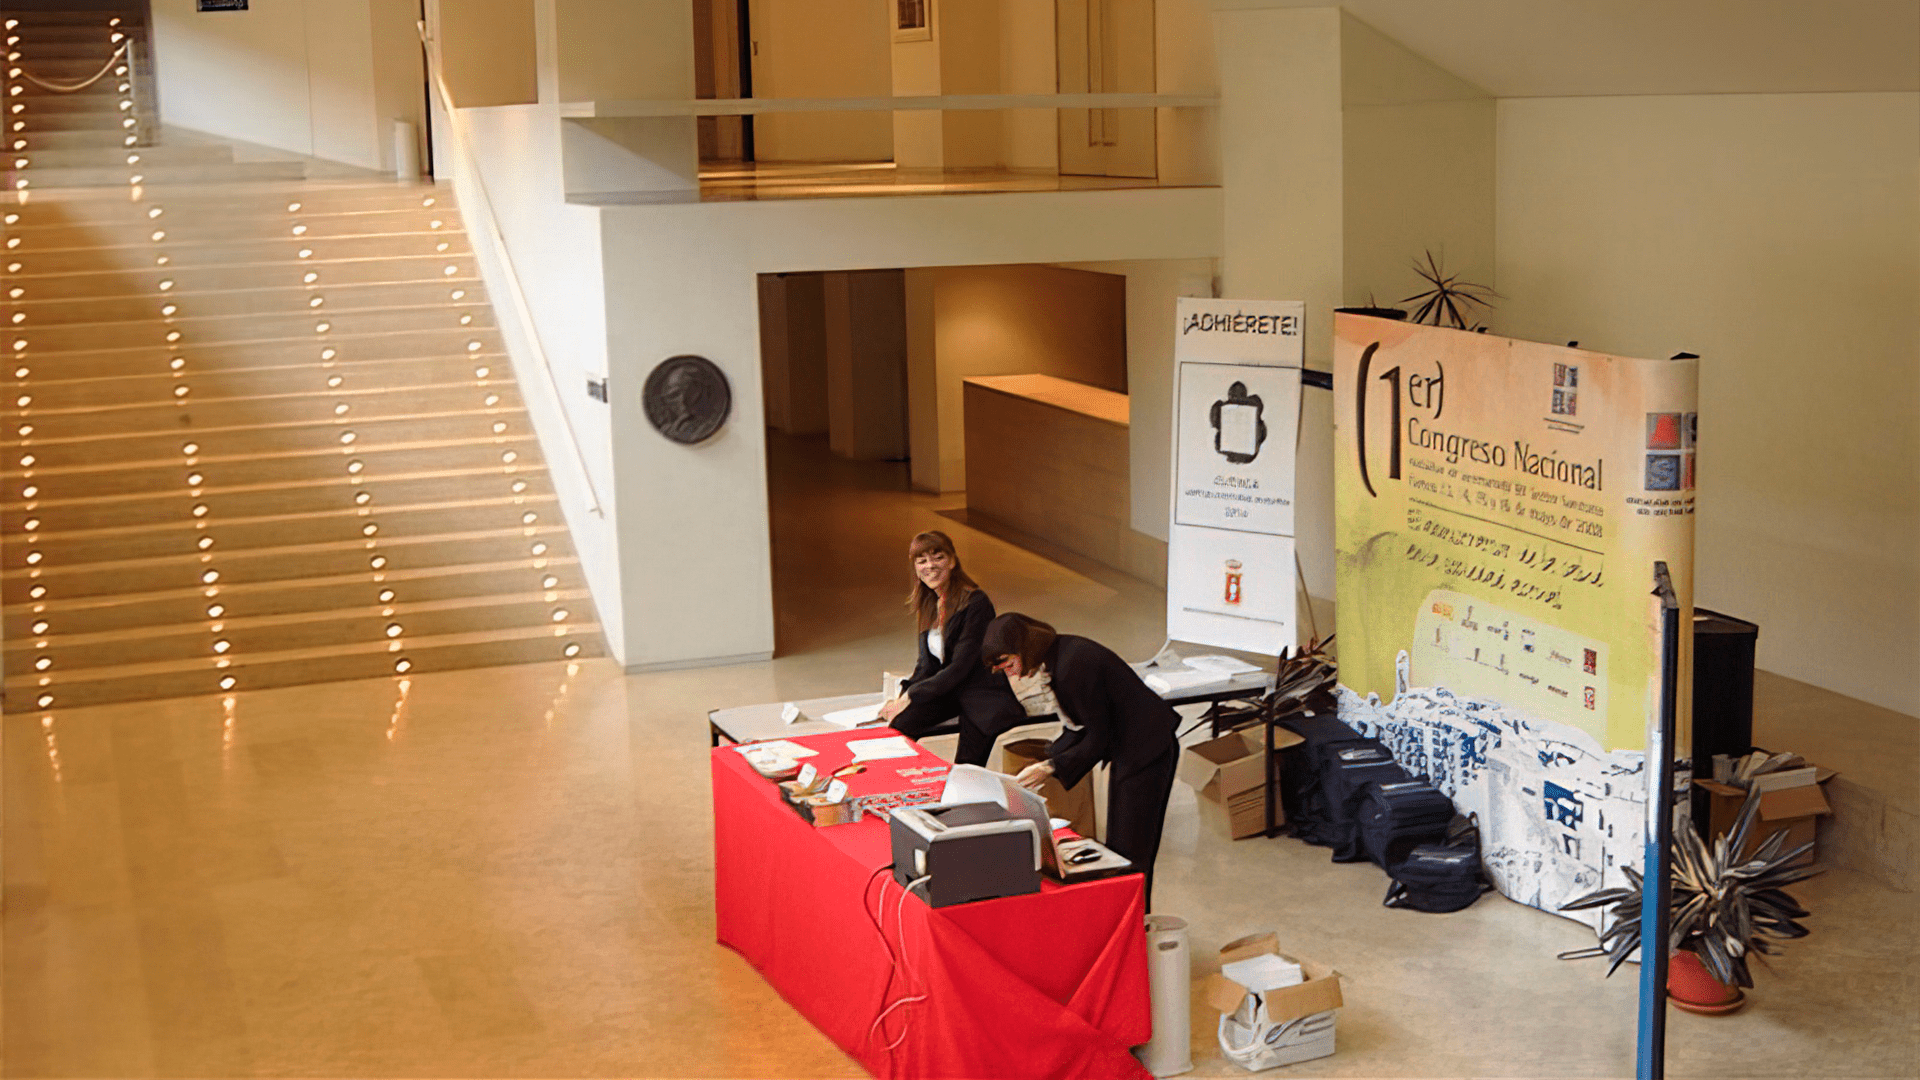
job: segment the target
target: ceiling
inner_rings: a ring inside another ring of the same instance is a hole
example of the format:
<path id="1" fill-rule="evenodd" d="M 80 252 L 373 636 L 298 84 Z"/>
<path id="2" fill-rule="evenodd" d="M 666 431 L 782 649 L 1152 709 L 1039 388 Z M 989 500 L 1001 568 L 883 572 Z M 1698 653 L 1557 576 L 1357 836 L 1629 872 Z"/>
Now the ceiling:
<path id="1" fill-rule="evenodd" d="M 1216 9 L 1338 6 L 1448 71 L 1500 98 L 1674 94 L 1920 91 L 1920 0 L 1339 0 L 1213 0 Z"/>

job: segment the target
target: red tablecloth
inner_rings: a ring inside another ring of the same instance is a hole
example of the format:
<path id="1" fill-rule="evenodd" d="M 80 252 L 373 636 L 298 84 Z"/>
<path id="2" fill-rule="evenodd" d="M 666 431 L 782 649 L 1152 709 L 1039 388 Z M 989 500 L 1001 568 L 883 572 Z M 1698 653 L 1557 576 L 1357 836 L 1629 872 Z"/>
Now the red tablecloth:
<path id="1" fill-rule="evenodd" d="M 1069 886 L 1044 882 L 1041 893 L 932 909 L 877 871 L 891 863 L 888 823 L 878 818 L 819 829 L 800 819 L 730 746 L 711 753 L 715 827 L 715 900 L 719 941 L 741 953 L 785 999 L 874 1075 L 886 1078 L 1148 1077 L 1128 1048 L 1151 1038 L 1142 880 L 1138 874 Z M 877 762 L 848 781 L 854 794 L 900 789 L 899 769 L 943 765 L 924 750 L 918 758 Z M 795 738 L 819 753 L 806 760 L 827 771 L 849 762 L 848 740 L 877 737 L 870 731 Z M 875 1019 L 898 999 L 925 995 L 923 1000 L 895 1007 L 875 1030 Z"/>

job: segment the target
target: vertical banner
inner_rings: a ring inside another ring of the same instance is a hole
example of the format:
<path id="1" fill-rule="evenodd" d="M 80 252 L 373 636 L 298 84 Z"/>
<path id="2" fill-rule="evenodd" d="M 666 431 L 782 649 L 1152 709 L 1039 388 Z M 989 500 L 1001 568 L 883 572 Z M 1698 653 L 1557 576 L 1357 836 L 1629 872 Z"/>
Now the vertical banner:
<path id="1" fill-rule="evenodd" d="M 1175 355 L 1173 489 L 1168 553 L 1167 624 L 1171 639 L 1271 655 L 1295 642 L 1294 469 L 1303 346 L 1303 304 L 1296 301 L 1242 301 L 1184 297 L 1178 301 Z"/>
<path id="2" fill-rule="evenodd" d="M 1336 531 L 1342 720 L 1388 743 L 1409 770 L 1427 775 L 1482 824 L 1485 864 L 1504 895 L 1544 909 L 1622 879 L 1617 869 L 1640 861 L 1645 807 L 1644 745 L 1648 719 L 1661 705 L 1660 615 L 1653 591 L 1655 560 L 1666 561 L 1690 627 L 1696 371 L 1694 362 L 1636 360 L 1479 334 L 1343 314 L 1336 316 Z M 1690 669 L 1690 641 L 1682 640 L 1682 671 Z"/>

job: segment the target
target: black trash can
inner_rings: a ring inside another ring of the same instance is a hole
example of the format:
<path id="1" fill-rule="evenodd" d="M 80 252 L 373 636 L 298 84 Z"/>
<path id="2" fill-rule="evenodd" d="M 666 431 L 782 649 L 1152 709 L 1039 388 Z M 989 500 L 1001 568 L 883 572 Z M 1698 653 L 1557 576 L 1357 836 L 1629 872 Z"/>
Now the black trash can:
<path id="1" fill-rule="evenodd" d="M 1758 625 L 1704 608 L 1695 608 L 1693 630 L 1692 753 L 1695 777 L 1711 778 L 1713 755 L 1741 755 L 1753 750 L 1753 691 Z M 1707 825 L 1707 794 L 1696 788 L 1692 794 L 1693 817 L 1704 838 Z"/>

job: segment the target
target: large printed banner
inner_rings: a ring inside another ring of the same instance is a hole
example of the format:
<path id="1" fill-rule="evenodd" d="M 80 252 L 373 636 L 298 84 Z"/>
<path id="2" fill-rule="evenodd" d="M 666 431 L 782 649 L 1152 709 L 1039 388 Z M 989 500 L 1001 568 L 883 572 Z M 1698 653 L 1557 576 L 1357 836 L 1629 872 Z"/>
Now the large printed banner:
<path id="1" fill-rule="evenodd" d="M 1654 561 L 1666 561 L 1690 627 L 1696 372 L 1694 362 L 1639 360 L 1342 313 L 1336 316 L 1336 532 L 1342 720 L 1388 743 L 1410 771 L 1426 775 L 1481 821 L 1487 868 L 1504 895 L 1546 909 L 1619 878 L 1616 867 L 1640 862 L 1645 802 L 1644 744 L 1649 717 L 1657 713 L 1661 683 L 1659 610 L 1652 594 Z M 1682 635 L 1682 672 L 1690 669 L 1690 639 Z"/>
<path id="2" fill-rule="evenodd" d="M 1272 655 L 1294 643 L 1295 585 L 1293 493 L 1304 309 L 1302 303 L 1181 298 L 1177 308 L 1173 496 L 1168 555 L 1168 636 L 1173 639 Z"/>

